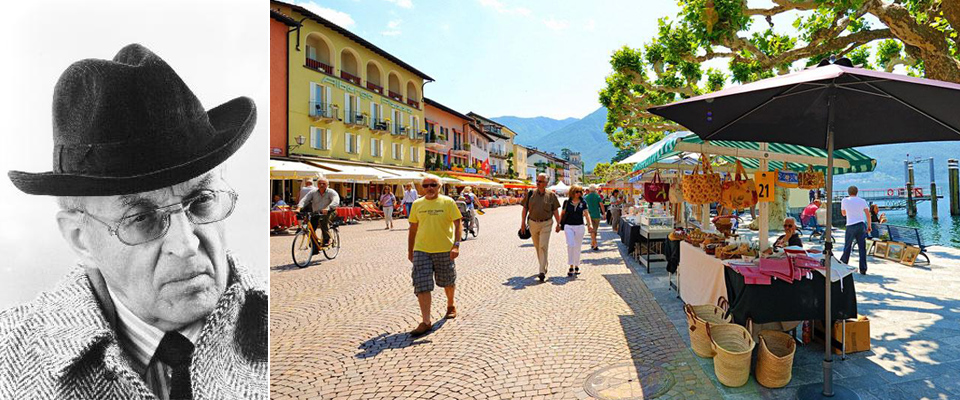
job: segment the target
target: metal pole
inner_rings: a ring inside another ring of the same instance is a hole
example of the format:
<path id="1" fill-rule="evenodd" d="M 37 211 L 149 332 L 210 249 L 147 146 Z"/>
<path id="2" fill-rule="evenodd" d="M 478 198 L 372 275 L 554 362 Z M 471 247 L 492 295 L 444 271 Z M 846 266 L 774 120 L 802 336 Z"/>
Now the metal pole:
<path id="1" fill-rule="evenodd" d="M 912 161 L 907 161 L 907 181 L 906 185 L 907 207 L 907 213 L 909 218 L 915 218 L 917 212 L 913 195 L 914 181 L 914 170 Z"/>
<path id="2" fill-rule="evenodd" d="M 948 176 L 949 190 L 950 212 L 951 216 L 960 216 L 960 162 L 956 159 L 948 159 Z"/>
<path id="3" fill-rule="evenodd" d="M 759 218 L 759 248 L 761 252 L 765 251 L 769 246 L 769 231 L 770 203 L 766 202 L 760 202 L 758 209 L 757 218 Z M 759 171 L 768 171 L 768 162 L 766 158 L 759 159 Z M 768 144 L 765 142 L 761 142 L 758 147 L 760 151 L 768 151 Z M 776 202 L 776 192 L 775 188 L 771 188 L 773 190 L 774 200 Z"/>
<path id="4" fill-rule="evenodd" d="M 929 160 L 930 177 L 931 199 L 931 204 L 932 220 L 938 220 L 938 207 L 937 188 L 935 180 L 934 163 L 934 159 L 932 156 Z"/>

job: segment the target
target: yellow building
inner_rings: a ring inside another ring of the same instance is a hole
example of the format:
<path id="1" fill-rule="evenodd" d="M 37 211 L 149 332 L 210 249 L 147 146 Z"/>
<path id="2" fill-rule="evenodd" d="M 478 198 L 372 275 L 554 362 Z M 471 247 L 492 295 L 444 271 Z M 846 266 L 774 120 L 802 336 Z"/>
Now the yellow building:
<path id="1" fill-rule="evenodd" d="M 270 8 L 301 22 L 300 26 L 290 30 L 288 41 L 288 68 L 287 107 L 289 156 L 315 162 L 321 166 L 351 168 L 358 171 L 385 171 L 384 176 L 399 175 L 413 171 L 422 171 L 424 166 L 424 114 L 422 100 L 424 82 L 433 81 L 430 77 L 360 37 L 299 6 L 272 0 Z M 370 178 L 370 182 L 383 180 Z"/>
<path id="2" fill-rule="evenodd" d="M 523 180 L 532 179 L 527 174 L 528 165 L 527 164 L 527 155 L 528 149 L 520 144 L 515 143 L 513 145 L 514 165 L 514 169 L 516 172 L 519 179 Z"/>

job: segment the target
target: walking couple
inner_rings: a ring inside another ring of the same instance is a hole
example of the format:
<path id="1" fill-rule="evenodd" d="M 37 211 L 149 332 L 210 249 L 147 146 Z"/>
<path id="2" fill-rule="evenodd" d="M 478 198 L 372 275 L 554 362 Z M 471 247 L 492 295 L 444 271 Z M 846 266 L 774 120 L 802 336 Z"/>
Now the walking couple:
<path id="1" fill-rule="evenodd" d="M 596 240 L 596 236 L 602 208 L 595 187 L 591 186 L 591 193 L 585 197 L 583 188 L 578 185 L 571 186 L 568 199 L 561 205 L 555 193 L 546 189 L 548 182 L 548 175 L 540 173 L 536 178 L 537 189 L 529 191 L 522 201 L 523 208 L 520 231 L 525 232 L 529 228 L 540 266 L 538 277 L 541 282 L 545 281 L 548 267 L 550 230 L 554 227 L 552 222 L 556 221 L 556 232 L 565 231 L 569 269 L 567 276 L 572 277 L 580 274 L 579 270 L 583 236 L 589 225 L 593 250 L 599 250 Z"/>

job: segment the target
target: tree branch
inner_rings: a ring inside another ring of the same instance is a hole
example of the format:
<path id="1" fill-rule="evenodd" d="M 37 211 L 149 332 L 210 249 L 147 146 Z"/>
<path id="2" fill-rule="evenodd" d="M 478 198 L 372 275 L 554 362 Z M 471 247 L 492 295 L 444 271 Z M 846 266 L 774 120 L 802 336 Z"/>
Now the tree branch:
<path id="1" fill-rule="evenodd" d="M 744 9 L 744 15 L 753 16 L 773 16 L 791 10 L 800 10 L 804 11 L 815 10 L 818 6 L 817 2 L 813 0 L 808 0 L 801 2 L 795 2 L 788 0 L 774 0 L 773 2 L 778 5 L 768 9 Z"/>
<path id="2" fill-rule="evenodd" d="M 848 35 L 829 39 L 821 43 L 817 46 L 807 46 L 790 50 L 770 59 L 770 63 L 760 63 L 765 67 L 772 67 L 787 62 L 810 57 L 819 54 L 844 48 L 852 44 L 860 45 L 871 41 L 890 38 L 894 38 L 895 36 L 890 29 L 878 29 L 874 30 L 862 31 Z"/>

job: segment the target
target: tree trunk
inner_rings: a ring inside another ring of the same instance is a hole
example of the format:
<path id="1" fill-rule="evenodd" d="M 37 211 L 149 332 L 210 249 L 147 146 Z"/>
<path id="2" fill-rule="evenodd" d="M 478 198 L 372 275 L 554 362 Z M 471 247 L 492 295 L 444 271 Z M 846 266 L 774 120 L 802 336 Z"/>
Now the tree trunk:
<path id="1" fill-rule="evenodd" d="M 949 45 L 945 34 L 932 27 L 920 24 L 912 17 L 907 9 L 898 4 L 885 5 L 881 0 L 871 0 L 872 4 L 869 7 L 870 12 L 889 28 L 906 46 L 908 54 L 924 62 L 925 78 L 960 83 L 960 61 L 951 57 Z"/>

